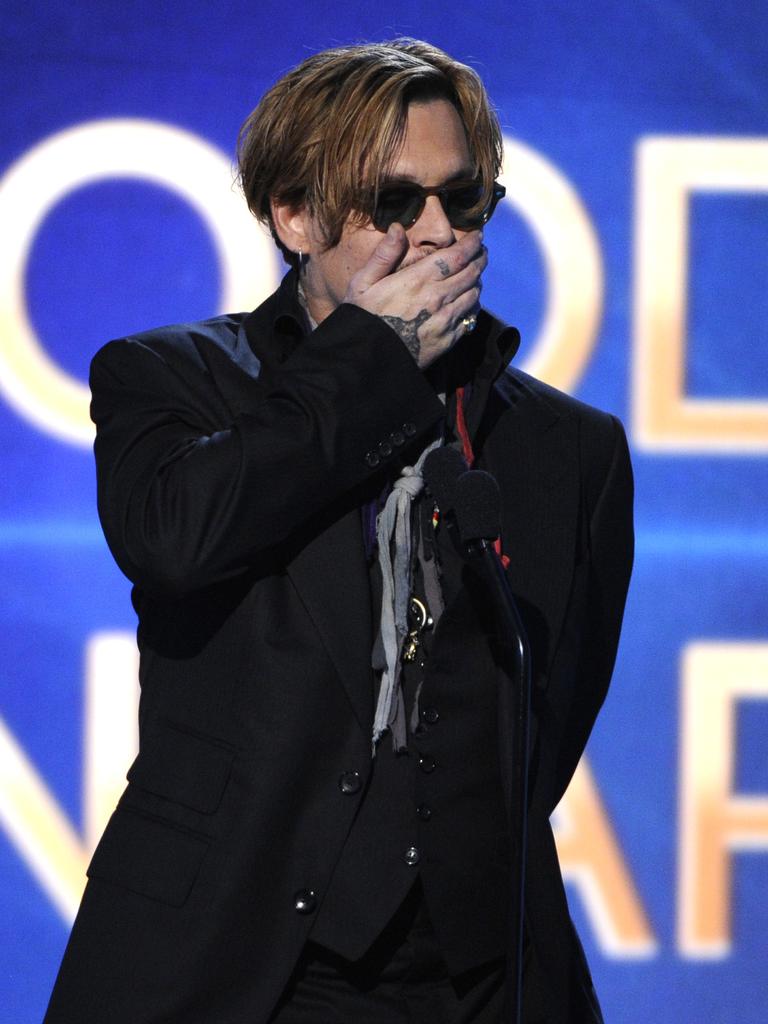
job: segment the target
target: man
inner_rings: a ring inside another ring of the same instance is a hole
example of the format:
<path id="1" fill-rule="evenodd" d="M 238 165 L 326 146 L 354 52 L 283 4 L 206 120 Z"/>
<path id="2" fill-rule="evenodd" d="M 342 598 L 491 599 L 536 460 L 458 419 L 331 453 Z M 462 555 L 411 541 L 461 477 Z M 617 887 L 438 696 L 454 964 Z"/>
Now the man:
<path id="1" fill-rule="evenodd" d="M 425 43 L 403 40 L 318 53 L 277 83 L 245 123 L 240 142 L 241 179 L 251 209 L 270 229 L 292 268 L 276 293 L 254 312 L 153 331 L 106 345 L 91 366 L 100 515 L 112 553 L 133 583 L 141 659 L 140 753 L 89 869 L 89 882 L 45 1020 L 55 1022 L 271 1024 L 501 1021 L 507 955 L 510 849 L 500 752 L 499 687 L 509 684 L 497 654 L 490 601 L 457 550 L 421 475 L 425 452 L 450 445 L 496 476 L 502 495 L 502 545 L 534 655 L 523 1019 L 551 1024 L 601 1020 L 585 963 L 568 915 L 548 818 L 569 781 L 604 696 L 614 659 L 631 559 L 631 479 L 623 433 L 618 422 L 506 367 L 519 338 L 479 307 L 480 279 L 488 259 L 480 234 L 500 195 L 501 133 L 476 73 Z"/>

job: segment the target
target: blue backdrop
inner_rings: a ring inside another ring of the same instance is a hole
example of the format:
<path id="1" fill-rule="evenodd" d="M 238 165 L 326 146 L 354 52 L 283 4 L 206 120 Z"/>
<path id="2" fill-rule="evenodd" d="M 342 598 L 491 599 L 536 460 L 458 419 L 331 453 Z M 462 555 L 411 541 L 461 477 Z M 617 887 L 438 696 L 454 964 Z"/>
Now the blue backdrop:
<path id="1" fill-rule="evenodd" d="M 578 777 L 554 819 L 571 900 L 609 1023 L 765 1021 L 768 858 L 768 598 L 768 458 L 768 11 L 760 0 L 726 6 L 712 0 L 433 3 L 392 0 L 381 14 L 365 14 L 353 3 L 147 3 L 31 3 L 6 5 L 0 24 L 0 121 L 0 566 L 0 1018 L 14 1024 L 40 1021 L 79 895 L 89 851 L 118 791 L 135 743 L 132 620 L 127 584 L 112 563 L 98 529 L 85 383 L 90 355 L 111 336 L 255 303 L 277 279 L 281 266 L 232 187 L 230 160 L 239 125 L 273 79 L 315 50 L 340 43 L 405 34 L 426 38 L 478 68 L 498 108 L 507 140 L 505 179 L 509 195 L 486 234 L 491 254 L 483 301 L 523 331 L 522 365 L 624 419 L 633 449 L 637 486 L 637 563 L 613 688 Z"/>

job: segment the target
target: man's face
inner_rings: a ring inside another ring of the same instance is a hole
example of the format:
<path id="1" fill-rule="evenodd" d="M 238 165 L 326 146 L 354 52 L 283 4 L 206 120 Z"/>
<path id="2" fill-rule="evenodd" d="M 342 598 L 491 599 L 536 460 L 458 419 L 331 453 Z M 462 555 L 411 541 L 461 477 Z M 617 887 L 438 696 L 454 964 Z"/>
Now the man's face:
<path id="1" fill-rule="evenodd" d="M 402 148 L 387 180 L 407 181 L 426 187 L 439 187 L 452 181 L 472 178 L 473 170 L 464 127 L 454 106 L 445 99 L 410 104 Z M 303 285 L 310 313 L 317 322 L 321 321 L 341 303 L 351 279 L 367 262 L 384 235 L 371 225 L 345 225 L 339 243 L 328 251 L 322 251 L 322 236 L 316 221 L 310 220 L 309 224 L 313 248 L 306 264 Z M 406 266 L 456 241 L 468 233 L 451 227 L 437 195 L 426 197 L 424 210 L 413 225 L 407 229 L 408 248 L 400 265 Z"/>

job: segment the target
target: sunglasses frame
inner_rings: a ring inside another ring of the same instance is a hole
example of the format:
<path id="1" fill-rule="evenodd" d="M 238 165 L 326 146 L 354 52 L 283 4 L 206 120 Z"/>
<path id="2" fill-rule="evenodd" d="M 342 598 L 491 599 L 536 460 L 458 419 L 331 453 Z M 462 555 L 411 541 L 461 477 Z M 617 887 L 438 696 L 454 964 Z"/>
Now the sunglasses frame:
<path id="1" fill-rule="evenodd" d="M 454 223 L 447 207 L 451 194 L 479 184 L 475 178 L 462 181 L 454 182 L 438 187 L 425 188 L 414 183 L 407 182 L 384 185 L 373 198 L 373 208 L 371 214 L 371 222 L 378 231 L 386 232 L 391 224 L 397 222 L 407 229 L 417 222 L 423 211 L 429 196 L 438 196 L 443 210 L 452 227 L 462 230 L 473 230 L 482 226 L 489 221 L 498 203 L 506 195 L 506 188 L 497 181 L 494 181 L 489 202 L 480 212 L 476 224 Z M 388 189 L 396 189 L 411 192 L 418 203 L 415 214 L 405 221 L 394 215 L 387 223 L 377 216 L 378 197 Z"/>

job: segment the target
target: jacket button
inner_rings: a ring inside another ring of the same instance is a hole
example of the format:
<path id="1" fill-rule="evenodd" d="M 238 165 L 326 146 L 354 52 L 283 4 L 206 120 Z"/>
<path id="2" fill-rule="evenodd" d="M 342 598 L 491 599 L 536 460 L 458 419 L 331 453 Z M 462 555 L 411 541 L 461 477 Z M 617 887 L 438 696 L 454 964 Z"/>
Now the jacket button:
<path id="1" fill-rule="evenodd" d="M 434 758 L 425 754 L 424 756 L 420 757 L 418 763 L 421 770 L 426 773 L 432 773 L 436 767 L 436 762 Z"/>
<path id="2" fill-rule="evenodd" d="M 368 465 L 373 468 L 379 465 L 380 461 L 380 456 L 376 451 L 372 450 L 365 455 L 365 460 Z"/>
<path id="3" fill-rule="evenodd" d="M 402 446 L 405 442 L 405 437 L 402 431 L 396 431 L 391 434 L 389 439 L 392 444 L 398 447 Z"/>
<path id="4" fill-rule="evenodd" d="M 393 451 L 392 445 L 387 441 L 382 441 L 378 446 L 378 452 L 382 457 L 387 458 L 392 455 Z"/>
<path id="5" fill-rule="evenodd" d="M 405 863 L 409 866 L 415 866 L 419 863 L 420 857 L 419 850 L 415 847 L 411 846 L 405 851 L 404 858 Z"/>
<path id="6" fill-rule="evenodd" d="M 356 793 L 361 789 L 362 782 L 360 775 L 357 771 L 348 771 L 341 774 L 338 781 L 339 788 L 344 795 L 351 795 Z"/>
<path id="7" fill-rule="evenodd" d="M 416 812 L 419 819 L 423 821 L 429 821 L 432 815 L 432 811 L 430 807 L 426 804 L 422 804 L 417 807 Z"/>
<path id="8" fill-rule="evenodd" d="M 439 713 L 435 707 L 427 707 L 421 710 L 421 717 L 424 722 L 431 725 L 437 723 L 440 717 Z"/>
<path id="9" fill-rule="evenodd" d="M 297 913 L 304 915 L 311 914 L 316 909 L 317 903 L 317 898 L 314 891 L 307 889 L 298 890 L 294 895 L 294 908 Z"/>
<path id="10" fill-rule="evenodd" d="M 416 429 L 415 425 L 411 422 L 407 422 L 403 424 L 402 429 L 403 432 L 406 437 L 413 437 L 416 433 Z"/>

